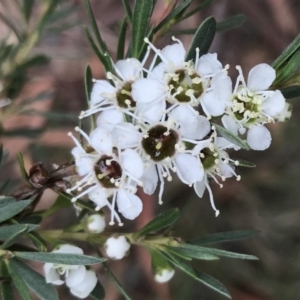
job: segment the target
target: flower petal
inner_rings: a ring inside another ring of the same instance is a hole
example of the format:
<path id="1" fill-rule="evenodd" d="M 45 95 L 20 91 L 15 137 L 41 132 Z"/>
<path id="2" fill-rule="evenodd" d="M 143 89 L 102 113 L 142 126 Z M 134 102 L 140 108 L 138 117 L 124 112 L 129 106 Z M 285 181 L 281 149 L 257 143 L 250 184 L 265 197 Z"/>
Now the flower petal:
<path id="1" fill-rule="evenodd" d="M 141 115 L 141 117 L 152 124 L 152 123 L 156 123 L 160 121 L 166 108 L 166 100 L 165 102 L 163 98 L 161 101 L 158 101 L 154 104 L 148 105 L 150 104 L 144 103 L 138 103 L 137 106 L 137 114 L 140 115 Z"/>
<path id="2" fill-rule="evenodd" d="M 267 149 L 270 145 L 272 140 L 271 135 L 269 131 L 266 127 L 257 125 L 256 125 L 249 129 L 247 136 L 247 142 L 250 147 L 254 150 L 263 150 Z"/>
<path id="3" fill-rule="evenodd" d="M 97 125 L 110 132 L 112 131 L 115 125 L 123 121 L 124 118 L 123 113 L 115 109 L 112 109 L 104 111 L 98 116 L 97 121 Z"/>
<path id="4" fill-rule="evenodd" d="M 191 155 L 186 153 L 180 153 L 176 155 L 174 159 L 176 164 L 177 173 L 179 178 L 182 182 L 187 184 L 190 185 L 194 183 L 203 179 L 204 173 L 203 167 L 200 163 L 198 159 Z"/>
<path id="5" fill-rule="evenodd" d="M 75 159 L 75 162 L 77 169 L 78 174 L 81 176 L 87 175 L 89 173 L 93 171 L 93 167 L 94 163 L 92 159 L 88 157 L 86 157 L 86 153 L 80 148 L 78 147 L 74 147 L 71 152 L 73 155 Z"/>
<path id="6" fill-rule="evenodd" d="M 205 179 L 206 181 L 205 177 L 203 180 L 199 181 L 198 180 L 195 184 L 194 182 L 194 189 L 198 197 L 202 198 L 206 188 L 205 183 Z"/>
<path id="7" fill-rule="evenodd" d="M 123 123 L 120 123 L 113 129 L 112 134 L 113 144 L 122 149 L 129 147 L 133 147 L 138 145 L 141 139 L 141 133 L 135 128 L 133 124 L 125 122 L 121 122 Z"/>
<path id="8" fill-rule="evenodd" d="M 143 204 L 141 200 L 138 196 L 132 194 L 122 189 L 118 191 L 117 199 L 118 211 L 127 219 L 132 220 L 139 216 L 142 210 L 143 206 Z"/>
<path id="9" fill-rule="evenodd" d="M 200 103 L 201 103 L 202 106 L 205 113 L 212 116 L 219 116 L 223 114 L 225 110 L 226 104 L 224 100 L 222 99 L 217 98 L 215 93 L 212 91 L 210 91 L 205 94 Z"/>
<path id="10" fill-rule="evenodd" d="M 88 296 L 94 289 L 98 281 L 98 279 L 94 271 L 92 270 L 87 270 L 85 276 L 85 277 L 82 282 L 78 285 L 71 288 L 70 291 L 73 295 L 81 299 L 88 297 Z"/>
<path id="11" fill-rule="evenodd" d="M 82 255 L 83 254 L 83 250 L 80 248 L 79 247 L 68 244 L 63 244 L 55 247 L 55 249 L 51 252 L 54 253 L 63 253 L 74 254 L 78 254 Z"/>
<path id="12" fill-rule="evenodd" d="M 122 167 L 131 175 L 138 180 L 143 174 L 144 169 L 143 162 L 140 156 L 135 150 L 131 149 L 125 149 L 121 154 L 122 163 Z"/>
<path id="13" fill-rule="evenodd" d="M 77 269 L 69 270 L 68 276 L 66 276 L 66 285 L 70 288 L 75 287 L 82 282 L 84 278 L 86 275 L 86 267 L 82 265 L 83 266 L 79 266 Z"/>
<path id="14" fill-rule="evenodd" d="M 212 54 L 210 53 L 204 55 L 199 58 L 198 64 L 196 67 L 197 71 L 202 75 L 207 75 L 214 74 L 222 70 L 222 65 L 218 59 L 217 60 L 217 55 L 216 53 Z"/>
<path id="15" fill-rule="evenodd" d="M 238 132 L 239 126 L 235 119 L 230 116 L 226 115 L 224 115 L 221 120 L 224 127 L 228 130 L 233 134 L 237 136 L 238 136 Z"/>
<path id="16" fill-rule="evenodd" d="M 91 132 L 90 137 L 92 147 L 100 153 L 105 153 L 109 154 L 112 153 L 113 146 L 112 141 L 111 134 L 107 130 L 97 127 L 99 128 L 97 128 Z"/>
<path id="17" fill-rule="evenodd" d="M 233 167 L 231 165 L 223 163 L 224 162 L 220 162 L 218 163 L 219 171 L 220 175 L 226 177 L 224 178 L 229 178 L 233 176 L 234 175 L 233 171 Z"/>
<path id="18" fill-rule="evenodd" d="M 106 99 L 108 95 L 115 95 L 116 91 L 116 88 L 110 84 L 107 80 L 98 80 L 94 83 L 93 88 L 91 94 L 91 104 L 94 105 L 99 103 Z"/>
<path id="19" fill-rule="evenodd" d="M 152 163 L 145 171 L 141 179 L 143 183 L 143 189 L 146 194 L 151 195 L 155 192 L 157 185 L 158 181 L 158 177 L 155 165 L 153 164 Z"/>
<path id="20" fill-rule="evenodd" d="M 61 285 L 65 282 L 61 280 L 60 281 L 60 276 L 58 272 L 53 267 L 53 263 L 45 263 L 43 268 L 44 268 L 45 279 L 47 283 L 51 283 L 55 285 Z"/>
<path id="21" fill-rule="evenodd" d="M 200 140 L 204 138 L 210 132 L 211 128 L 210 122 L 208 121 L 206 117 L 200 115 L 198 116 L 197 117 L 197 126 L 194 127 L 194 128 L 187 131 L 181 131 L 183 137 L 189 138 L 192 139 Z"/>
<path id="22" fill-rule="evenodd" d="M 161 51 L 162 56 L 167 60 L 169 61 L 169 64 L 167 65 L 173 66 L 171 67 L 175 69 L 182 68 L 185 60 L 186 51 L 181 43 L 176 43 L 176 44 L 165 46 Z"/>
<path id="23" fill-rule="evenodd" d="M 223 101 L 224 102 L 228 102 L 231 100 L 232 96 L 232 82 L 229 76 L 223 72 L 220 72 L 212 78 L 211 82 L 211 86 L 214 93 L 215 97 Z"/>
<path id="24" fill-rule="evenodd" d="M 285 99 L 282 94 L 279 90 L 276 90 L 273 96 L 269 98 L 268 98 L 263 102 L 262 107 L 263 111 L 268 115 L 272 117 L 279 113 L 284 109 L 285 103 Z"/>
<path id="25" fill-rule="evenodd" d="M 107 197 L 107 193 L 100 187 L 97 187 L 87 194 L 89 195 L 89 199 L 94 202 L 97 206 L 97 207 L 101 209 L 102 207 L 106 206 L 108 201 Z"/>
<path id="26" fill-rule="evenodd" d="M 270 65 L 263 63 L 252 68 L 249 73 L 247 82 L 247 86 L 249 90 L 254 92 L 257 91 L 262 91 L 267 90 L 275 79 L 276 77 L 276 72 Z"/>
<path id="27" fill-rule="evenodd" d="M 117 61 L 116 66 L 116 67 L 120 74 L 119 74 L 125 82 L 126 81 L 133 81 L 137 79 L 142 77 L 142 68 L 141 64 L 137 59 L 133 58 L 128 58 L 130 59 L 121 60 Z"/>

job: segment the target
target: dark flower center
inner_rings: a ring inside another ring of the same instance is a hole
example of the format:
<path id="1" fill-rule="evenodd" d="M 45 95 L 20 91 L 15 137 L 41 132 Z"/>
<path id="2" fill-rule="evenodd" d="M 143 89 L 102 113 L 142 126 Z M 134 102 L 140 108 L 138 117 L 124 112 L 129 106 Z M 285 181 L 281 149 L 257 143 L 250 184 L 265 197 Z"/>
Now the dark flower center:
<path id="1" fill-rule="evenodd" d="M 202 164 L 205 170 L 208 170 L 215 166 L 216 162 L 214 161 L 219 158 L 218 157 L 217 152 L 212 151 L 208 148 L 204 148 L 201 152 L 201 156 L 200 156 Z"/>
<path id="2" fill-rule="evenodd" d="M 136 106 L 136 102 L 133 99 L 131 95 L 132 87 L 132 83 L 130 82 L 126 82 L 123 86 L 117 93 L 117 101 L 119 106 L 123 108 L 127 108 L 134 107 Z"/>
<path id="3" fill-rule="evenodd" d="M 151 158 L 153 160 L 157 162 L 162 160 L 168 157 L 172 157 L 176 151 L 175 146 L 178 141 L 179 137 L 177 132 L 162 125 L 157 125 L 149 130 L 147 133 L 147 137 L 142 139 L 142 145 L 145 151 Z"/>

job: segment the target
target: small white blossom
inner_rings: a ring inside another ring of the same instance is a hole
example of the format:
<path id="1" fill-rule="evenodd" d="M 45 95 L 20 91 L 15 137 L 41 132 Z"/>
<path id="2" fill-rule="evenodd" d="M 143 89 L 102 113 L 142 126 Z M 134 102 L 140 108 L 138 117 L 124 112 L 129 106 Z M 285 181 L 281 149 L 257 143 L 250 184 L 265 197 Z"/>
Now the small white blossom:
<path id="1" fill-rule="evenodd" d="M 161 270 L 157 273 L 155 274 L 154 278 L 156 282 L 163 283 L 167 282 L 174 276 L 175 272 L 175 270 L 173 269 L 163 269 Z"/>
<path id="2" fill-rule="evenodd" d="M 103 215 L 98 214 L 94 214 L 87 217 L 87 230 L 91 233 L 96 234 L 100 233 L 104 231 L 106 225 L 105 218 Z"/>
<path id="3" fill-rule="evenodd" d="M 65 282 L 70 289 L 71 293 L 80 298 L 86 298 L 92 291 L 95 287 L 97 283 L 97 277 L 94 271 L 88 271 L 85 266 L 77 265 L 70 265 L 51 263 L 45 263 L 44 268 L 45 278 L 47 283 L 51 283 L 55 285 L 61 285 Z M 82 255 L 83 253 L 82 249 L 78 247 L 71 245 L 67 244 L 63 244 L 55 248 L 51 253 L 58 253 L 77 254 Z"/>
<path id="4" fill-rule="evenodd" d="M 107 255 L 111 258 L 117 260 L 122 259 L 128 252 L 130 248 L 130 244 L 125 237 L 126 236 L 120 236 L 118 237 L 111 237 L 107 239 L 104 245 Z"/>

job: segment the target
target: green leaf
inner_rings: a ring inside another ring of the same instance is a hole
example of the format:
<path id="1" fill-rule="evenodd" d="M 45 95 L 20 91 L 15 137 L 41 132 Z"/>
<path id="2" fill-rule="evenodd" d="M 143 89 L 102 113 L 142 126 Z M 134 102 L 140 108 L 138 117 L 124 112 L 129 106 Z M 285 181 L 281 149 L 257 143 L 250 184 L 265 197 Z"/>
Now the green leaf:
<path id="1" fill-rule="evenodd" d="M 216 22 L 214 18 L 213 17 L 209 17 L 203 22 L 201 24 L 195 34 L 192 41 L 189 49 L 186 56 L 186 61 L 192 60 L 194 61 L 196 54 L 196 48 L 199 48 L 199 55 L 200 57 L 208 52 L 209 49 L 212 43 L 216 30 Z"/>
<path id="2" fill-rule="evenodd" d="M 101 300 L 105 298 L 105 292 L 103 287 L 99 281 L 98 280 L 97 284 L 94 289 L 90 294 L 91 297 L 97 300 Z"/>
<path id="3" fill-rule="evenodd" d="M 85 3 L 88 14 L 91 24 L 93 31 L 95 35 L 97 41 L 103 53 L 104 52 L 108 52 L 107 47 L 102 38 L 98 28 L 97 23 L 94 16 L 93 12 L 91 8 L 89 0 L 85 0 Z"/>
<path id="4" fill-rule="evenodd" d="M 43 133 L 45 129 L 43 128 L 31 129 L 33 128 L 22 128 L 18 129 L 6 131 L 1 130 L 0 135 L 2 134 L 3 136 L 10 137 L 17 137 L 19 136 L 29 138 L 35 138 L 39 136 Z"/>
<path id="5" fill-rule="evenodd" d="M 224 21 L 220 22 L 217 23 L 217 27 L 216 30 L 219 31 L 224 31 L 231 30 L 240 26 L 244 23 L 246 19 L 244 15 L 240 14 L 233 16 Z"/>
<path id="6" fill-rule="evenodd" d="M 148 45 L 147 43 L 144 43 L 141 48 L 140 51 L 140 53 L 138 58 L 141 62 L 142 61 L 147 51 Z M 154 27 L 152 27 L 149 31 L 147 37 L 149 40 L 151 42 L 153 38 Z"/>
<path id="7" fill-rule="evenodd" d="M 13 217 L 25 209 L 32 201 L 33 200 L 22 200 L 20 201 L 15 201 L 13 202 L 11 201 L 1 207 L 1 203 L 0 205 L 1 209 L 0 219 L 0 223 L 5 221 Z"/>
<path id="8" fill-rule="evenodd" d="M 217 260 L 220 258 L 219 257 L 209 252 L 205 249 L 201 249 L 198 247 L 188 247 L 192 245 L 190 245 L 186 244 L 178 247 L 166 247 L 167 249 L 175 254 L 180 254 L 187 257 L 202 260 Z"/>
<path id="9" fill-rule="evenodd" d="M 170 27 L 167 25 L 171 25 L 175 23 L 182 15 L 188 7 L 191 4 L 192 0 L 184 0 L 183 2 L 170 12 L 170 14 L 163 19 L 154 29 L 154 33 L 155 33 L 164 27 Z"/>
<path id="10" fill-rule="evenodd" d="M 47 250 L 47 244 L 37 232 L 31 232 L 33 233 L 29 233 L 29 237 L 34 245 L 35 245 L 38 250 L 42 252 L 46 252 Z"/>
<path id="11" fill-rule="evenodd" d="M 204 0 L 200 5 L 190 12 L 185 15 L 181 18 L 181 21 L 193 15 L 206 7 L 211 4 L 215 1 L 217 0 Z"/>
<path id="12" fill-rule="evenodd" d="M 20 228 L 19 231 L 15 232 L 15 234 L 11 236 L 10 237 L 10 238 L 5 241 L 0 247 L 0 249 L 4 249 L 8 248 L 12 245 L 21 237 L 25 234 L 27 233 L 28 226 L 26 225 L 24 225 L 23 228 Z"/>
<path id="13" fill-rule="evenodd" d="M 47 1 L 48 6 L 40 21 L 39 20 L 39 24 L 38 28 L 40 32 L 42 31 L 44 27 L 48 24 L 52 17 L 56 9 L 58 4 L 59 4 L 60 0 L 50 0 L 52 1 Z"/>
<path id="14" fill-rule="evenodd" d="M 23 0 L 23 12 L 24 18 L 26 22 L 27 23 L 28 23 L 31 15 L 35 0 Z"/>
<path id="15" fill-rule="evenodd" d="M 236 159 L 236 162 L 237 160 L 239 164 L 238 165 L 238 166 L 252 168 L 253 168 L 257 166 L 253 163 L 245 160 L 240 159 Z"/>
<path id="16" fill-rule="evenodd" d="M 202 237 L 188 241 L 188 243 L 193 244 L 202 244 L 217 243 L 222 242 L 235 241 L 243 239 L 257 235 L 260 232 L 256 230 L 243 230 L 239 231 L 231 231 L 218 233 L 212 234 Z"/>
<path id="17" fill-rule="evenodd" d="M 280 67 L 299 49 L 300 45 L 300 35 L 299 33 L 296 37 L 282 53 L 272 64 L 272 66 L 276 71 Z"/>
<path id="18" fill-rule="evenodd" d="M 59 210 L 72 206 L 72 202 L 69 199 L 62 195 L 59 195 L 54 203 L 51 207 L 46 210 L 41 214 L 43 218 L 46 218 L 53 214 Z"/>
<path id="19" fill-rule="evenodd" d="M 101 263 L 103 263 L 106 259 L 89 256 L 85 255 L 60 253 L 54 253 L 34 252 L 14 252 L 14 254 L 18 257 L 31 260 L 43 262 L 47 262 L 59 264 L 74 265 L 91 265 Z"/>
<path id="20" fill-rule="evenodd" d="M 128 2 L 128 0 L 122 0 L 123 4 L 126 14 L 127 17 L 129 22 L 132 23 L 132 12 L 130 6 Z"/>
<path id="21" fill-rule="evenodd" d="M 53 285 L 49 284 L 46 283 L 44 276 L 38 273 L 30 267 L 19 260 L 14 258 L 10 259 L 9 263 L 11 271 L 12 272 L 17 273 L 24 281 L 29 288 L 38 296 L 40 300 L 59 300 L 57 293 Z"/>
<path id="22" fill-rule="evenodd" d="M 132 23 L 132 57 L 139 58 L 140 53 L 140 49 L 141 49 L 144 43 L 144 39 L 147 35 L 147 29 L 154 7 L 154 0 L 136 0 L 135 3 L 133 14 Z"/>
<path id="23" fill-rule="evenodd" d="M 87 100 L 90 102 L 91 93 L 93 85 L 93 80 L 92 82 L 93 77 L 92 75 L 92 71 L 89 65 L 87 65 L 85 69 L 85 81 L 84 79 L 85 85 L 85 91 Z"/>
<path id="24" fill-rule="evenodd" d="M 7 261 L 6 264 L 8 269 L 9 275 L 10 275 L 15 286 L 21 296 L 23 300 L 32 300 L 32 298 L 28 288 L 23 279 L 17 271 L 16 273 L 14 267 L 11 267 L 10 261 Z"/>
<path id="25" fill-rule="evenodd" d="M 119 34 L 117 50 L 117 60 L 120 60 L 124 58 L 125 43 L 126 39 L 127 23 L 126 18 L 123 18 L 121 22 L 120 28 L 119 30 Z"/>
<path id="26" fill-rule="evenodd" d="M 226 139 L 232 143 L 246 150 L 250 150 L 250 148 L 247 143 L 240 138 L 235 135 L 228 130 L 216 124 L 212 123 L 213 127 L 214 125 L 216 129 L 219 134 Z"/>
<path id="27" fill-rule="evenodd" d="M 76 202 L 76 204 L 82 208 L 84 208 L 90 211 L 95 212 L 95 205 L 93 203 L 85 201 L 78 199 Z"/>
<path id="28" fill-rule="evenodd" d="M 29 178 L 25 168 L 23 156 L 22 156 L 21 152 L 18 152 L 17 155 L 17 157 L 21 173 L 21 174 L 24 180 L 25 179 L 27 181 L 28 181 L 28 177 Z"/>
<path id="29" fill-rule="evenodd" d="M 276 76 L 276 78 L 273 84 L 274 85 L 276 85 L 282 83 L 288 79 L 296 72 L 300 65 L 300 49 L 296 51 L 289 60 L 286 65 L 283 66 L 279 69 L 277 69 Z"/>
<path id="30" fill-rule="evenodd" d="M 295 98 L 300 96 L 300 85 L 296 85 L 292 86 L 280 89 L 284 97 L 287 99 Z"/>
<path id="31" fill-rule="evenodd" d="M 4 145 L 0 144 L 0 166 L 1 166 L 3 155 L 3 146 Z"/>
<path id="32" fill-rule="evenodd" d="M 27 69 L 33 67 L 45 65 L 49 63 L 50 62 L 50 58 L 48 56 L 40 54 L 30 58 L 24 62 L 20 65 L 19 64 L 18 69 Z"/>
<path id="33" fill-rule="evenodd" d="M 16 225 L 12 225 L 4 226 L 0 227 L 0 240 L 5 241 L 3 240 L 7 240 L 14 236 L 19 232 L 25 228 L 27 229 L 27 233 L 28 232 L 35 230 L 40 225 L 32 224 L 14 224 Z"/>
<path id="34" fill-rule="evenodd" d="M 1 274 L 2 276 L 7 278 L 6 280 L 2 280 L 0 281 L 0 285 L 1 299 L 4 300 L 13 300 L 15 299 L 11 279 L 9 276 L 8 270 L 6 265 L 4 261 L 2 261 L 1 264 Z"/>
<path id="35" fill-rule="evenodd" d="M 145 235 L 152 232 L 157 231 L 170 226 L 171 225 L 177 220 L 180 214 L 178 208 L 174 208 L 166 212 L 159 214 L 156 218 L 152 220 L 141 229 L 137 234 L 137 236 L 140 236 Z"/>

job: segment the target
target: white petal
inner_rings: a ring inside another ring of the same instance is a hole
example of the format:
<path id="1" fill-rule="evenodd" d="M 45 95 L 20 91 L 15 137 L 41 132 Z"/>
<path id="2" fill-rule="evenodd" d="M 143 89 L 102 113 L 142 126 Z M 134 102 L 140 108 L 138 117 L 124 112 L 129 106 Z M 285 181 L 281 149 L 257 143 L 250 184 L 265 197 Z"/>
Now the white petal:
<path id="1" fill-rule="evenodd" d="M 86 273 L 85 277 L 82 282 L 78 285 L 74 287 L 71 288 L 70 291 L 73 295 L 81 299 L 88 297 L 88 296 L 94 289 L 98 281 L 98 279 L 94 271 L 92 270 L 87 270 Z"/>
<path id="2" fill-rule="evenodd" d="M 156 123 L 160 121 L 166 108 L 166 102 L 163 98 L 162 100 L 150 105 L 145 103 L 138 103 L 137 106 L 137 114 L 140 115 L 141 115 L 141 117 L 152 124 L 152 123 Z"/>
<path id="3" fill-rule="evenodd" d="M 275 79 L 276 77 L 276 72 L 270 65 L 263 63 L 252 68 L 249 73 L 248 77 L 247 86 L 250 91 L 262 91 L 267 90 Z"/>
<path id="4" fill-rule="evenodd" d="M 232 166 L 228 164 L 226 164 L 222 162 L 221 162 L 218 164 L 220 175 L 226 177 L 224 178 L 229 178 L 233 176 L 234 175 L 233 172 L 233 166 Z"/>
<path id="5" fill-rule="evenodd" d="M 155 192 L 157 185 L 158 181 L 158 177 L 155 165 L 153 163 L 144 173 L 141 179 L 143 183 L 143 189 L 146 194 L 151 195 Z"/>
<path id="6" fill-rule="evenodd" d="M 111 95 L 116 93 L 116 88 L 110 84 L 107 80 L 99 80 L 94 83 L 93 88 L 91 94 L 91 104 L 95 105 L 103 101 L 103 100 L 107 98 L 107 94 Z"/>
<path id="7" fill-rule="evenodd" d="M 282 94 L 279 90 L 276 90 L 273 96 L 265 100 L 262 105 L 263 111 L 264 112 L 268 115 L 272 117 L 279 113 L 284 109 L 285 103 L 285 99 Z"/>
<path id="8" fill-rule="evenodd" d="M 107 205 L 107 194 L 101 187 L 97 187 L 99 188 L 96 188 L 90 192 L 89 193 L 89 199 L 94 202 L 97 206 L 97 207 L 101 208 Z"/>
<path id="9" fill-rule="evenodd" d="M 70 288 L 75 287 L 82 282 L 86 274 L 86 267 L 84 266 L 79 266 L 79 268 L 71 270 L 70 269 L 68 275 L 66 278 L 66 285 Z"/>
<path id="10" fill-rule="evenodd" d="M 233 149 L 238 150 L 241 148 L 236 145 L 232 143 L 223 137 L 217 137 L 216 141 L 215 145 L 216 143 L 217 148 L 226 149 Z M 224 155 L 226 155 L 225 153 L 227 152 L 223 151 L 224 153 Z"/>
<path id="11" fill-rule="evenodd" d="M 222 99 L 217 98 L 214 92 L 212 91 L 208 91 L 201 100 L 201 102 L 200 102 L 205 112 L 206 113 L 212 116 L 219 116 L 223 114 L 225 110 L 226 104 L 224 100 Z"/>
<path id="12" fill-rule="evenodd" d="M 196 128 L 197 124 L 197 115 L 193 108 L 189 107 L 189 105 L 179 105 L 170 112 L 169 115 L 176 123 L 180 125 L 180 131 L 187 132 Z"/>
<path id="13" fill-rule="evenodd" d="M 122 163 L 122 167 L 131 175 L 138 180 L 143 174 L 144 169 L 143 162 L 140 156 L 135 150 L 131 149 L 125 149 L 121 154 Z"/>
<path id="14" fill-rule="evenodd" d="M 141 133 L 135 128 L 133 124 L 125 122 L 121 122 L 123 123 L 119 123 L 113 130 L 112 133 L 112 137 L 114 144 L 115 145 L 123 149 L 129 147 L 133 147 L 138 145 L 141 140 Z"/>
<path id="15" fill-rule="evenodd" d="M 86 153 L 80 148 L 78 147 L 74 147 L 71 152 L 73 155 L 75 159 L 75 162 L 77 169 L 78 174 L 81 176 L 87 175 L 89 173 L 93 171 L 93 167 L 94 163 L 92 159 L 88 157 L 86 157 Z"/>
<path id="16" fill-rule="evenodd" d="M 256 125 L 249 129 L 247 136 L 247 142 L 250 147 L 254 150 L 263 150 L 267 149 L 270 145 L 272 140 L 271 135 L 269 131 L 266 127 L 257 125 Z"/>
<path id="17" fill-rule="evenodd" d="M 178 176 L 183 183 L 189 184 L 189 185 L 194 183 L 203 179 L 204 173 L 203 167 L 200 163 L 198 159 L 193 156 L 189 154 L 184 153 L 180 153 L 176 155 L 174 159 L 176 163 L 177 172 Z"/>
<path id="18" fill-rule="evenodd" d="M 112 149 L 113 147 L 111 135 L 107 130 L 98 127 L 93 131 L 91 132 L 90 137 L 92 147 L 100 153 L 108 153 L 106 154 L 112 153 Z"/>
<path id="19" fill-rule="evenodd" d="M 78 254 L 82 255 L 83 254 L 83 250 L 80 248 L 79 247 L 68 244 L 61 244 L 63 245 L 59 245 L 51 252 L 56 253 L 65 253 L 74 254 Z"/>
<path id="20" fill-rule="evenodd" d="M 121 122 L 123 122 L 123 113 L 115 109 L 111 109 L 102 112 L 97 119 L 97 125 L 102 128 L 107 130 L 107 131 L 111 132 L 115 125 Z"/>
<path id="21" fill-rule="evenodd" d="M 143 206 L 141 199 L 137 196 L 125 191 L 126 190 L 119 190 L 118 192 L 117 199 L 118 211 L 127 219 L 132 220 L 139 216 L 142 210 Z"/>
<path id="22" fill-rule="evenodd" d="M 132 86 L 132 91 L 131 93 L 134 100 L 138 103 L 147 103 L 152 102 L 162 97 L 167 94 L 167 85 L 156 79 L 152 78 L 147 78 L 145 79 L 139 79 L 134 82 Z"/>
<path id="23" fill-rule="evenodd" d="M 167 68 L 165 63 L 163 62 L 162 62 L 157 65 L 157 66 L 153 68 L 153 70 L 149 73 L 147 78 L 154 78 L 163 80 L 164 79 L 164 75 L 166 71 Z"/>
<path id="24" fill-rule="evenodd" d="M 211 86 L 214 93 L 215 97 L 223 101 L 224 102 L 228 102 L 231 100 L 232 96 L 232 82 L 229 76 L 224 73 L 225 72 L 220 72 L 212 78 L 211 82 Z"/>
<path id="25" fill-rule="evenodd" d="M 121 76 L 124 81 L 133 81 L 141 77 L 142 75 L 141 71 L 142 69 L 141 63 L 136 59 L 134 58 L 129 58 L 131 59 L 119 60 L 116 64 L 116 66 Z"/>
<path id="26" fill-rule="evenodd" d="M 202 198 L 206 188 L 205 183 L 205 179 L 206 181 L 205 177 L 203 180 L 199 181 L 198 180 L 195 184 L 194 182 L 194 189 L 198 197 Z"/>
<path id="27" fill-rule="evenodd" d="M 224 115 L 221 120 L 222 120 L 222 123 L 225 128 L 235 135 L 238 136 L 238 132 L 239 126 L 235 119 L 230 116 L 226 115 Z"/>
<path id="28" fill-rule="evenodd" d="M 200 115 L 198 116 L 197 117 L 197 124 L 192 130 L 192 128 L 186 131 L 181 131 L 183 137 L 199 140 L 203 139 L 210 131 L 211 129 L 210 122 L 208 121 L 206 117 Z"/>
<path id="29" fill-rule="evenodd" d="M 170 65 L 175 69 L 183 67 L 183 66 L 185 59 L 186 52 L 182 44 L 181 43 L 177 43 L 175 44 L 166 46 L 166 47 L 161 50 L 161 52 L 164 58 L 166 58 L 169 62 Z"/>
<path id="30" fill-rule="evenodd" d="M 201 75 L 207 75 L 214 74 L 222 70 L 222 65 L 218 59 L 217 60 L 217 55 L 216 53 L 212 54 L 209 53 L 202 56 L 199 59 L 198 66 L 197 64 L 196 68 Z"/>
<path id="31" fill-rule="evenodd" d="M 55 285 L 61 285 L 65 282 L 61 280 L 60 281 L 60 276 L 58 272 L 53 267 L 53 263 L 45 263 L 44 266 L 45 279 L 47 283 L 51 283 Z"/>

